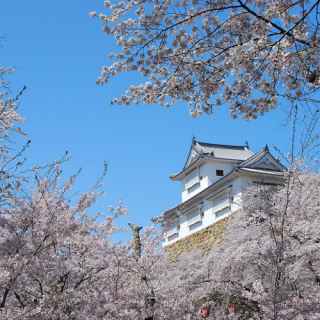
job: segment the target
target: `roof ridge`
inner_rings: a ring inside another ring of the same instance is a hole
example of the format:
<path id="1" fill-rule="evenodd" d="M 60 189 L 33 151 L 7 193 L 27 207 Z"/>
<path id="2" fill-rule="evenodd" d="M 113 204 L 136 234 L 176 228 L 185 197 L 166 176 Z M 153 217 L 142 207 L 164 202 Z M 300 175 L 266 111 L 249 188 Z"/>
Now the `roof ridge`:
<path id="1" fill-rule="evenodd" d="M 286 167 L 277 159 L 273 156 L 268 147 L 268 145 L 266 145 L 266 146 L 256 153 L 249 158 L 241 162 L 238 166 L 239 169 L 246 168 L 246 166 L 250 165 L 256 161 L 258 161 L 264 157 L 265 155 L 269 155 L 277 164 L 285 170 L 286 170 Z"/>
<path id="2" fill-rule="evenodd" d="M 243 167 L 242 166 L 247 164 L 248 163 L 249 163 L 256 158 L 257 158 L 265 153 L 266 155 L 266 153 L 270 153 L 269 150 L 267 150 L 264 148 L 259 151 L 255 153 L 250 157 L 247 159 L 242 161 L 239 165 L 239 167 Z"/>
<path id="3" fill-rule="evenodd" d="M 249 149 L 247 145 L 236 145 L 224 144 L 220 144 L 204 142 L 196 140 L 193 140 L 200 145 L 207 146 L 217 147 L 228 148 L 234 148 L 245 149 Z"/>

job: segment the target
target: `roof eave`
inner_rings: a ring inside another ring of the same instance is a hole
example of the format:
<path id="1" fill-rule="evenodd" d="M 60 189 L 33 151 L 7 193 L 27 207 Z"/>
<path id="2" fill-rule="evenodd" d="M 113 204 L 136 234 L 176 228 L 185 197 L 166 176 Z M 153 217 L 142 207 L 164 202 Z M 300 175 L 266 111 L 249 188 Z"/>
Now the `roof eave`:
<path id="1" fill-rule="evenodd" d="M 287 171 L 276 171 L 272 170 L 262 169 L 256 168 L 258 169 L 252 168 L 239 168 L 239 172 L 242 172 L 246 174 L 253 175 L 255 175 L 262 176 L 260 175 L 269 176 L 275 177 L 276 176 L 280 178 L 286 177 Z"/>
<path id="2" fill-rule="evenodd" d="M 179 181 L 183 179 L 186 175 L 195 169 L 202 164 L 203 157 L 200 156 L 200 157 L 193 162 L 187 167 L 183 169 L 183 170 L 176 174 L 170 176 L 170 179 L 174 181 Z"/>
<path id="3" fill-rule="evenodd" d="M 206 196 L 208 192 L 209 192 L 213 189 L 218 188 L 222 186 L 233 178 L 238 175 L 238 170 L 237 168 L 233 170 L 228 174 L 214 183 L 209 186 L 200 192 L 184 202 L 183 202 L 177 206 L 164 212 L 159 216 L 162 217 L 168 218 L 176 213 L 177 210 L 184 210 L 192 205 L 194 201 L 200 200 Z"/>
<path id="4" fill-rule="evenodd" d="M 188 167 L 183 169 L 183 170 L 178 173 L 174 175 L 171 175 L 170 178 L 173 181 L 179 181 L 186 177 L 189 173 L 204 163 L 208 161 L 219 161 L 230 162 L 240 164 L 240 163 L 245 160 L 237 159 L 221 158 L 204 155 L 205 156 L 200 156 L 198 159 L 191 163 Z"/>
<path id="5" fill-rule="evenodd" d="M 287 171 L 287 169 L 279 160 L 275 158 L 269 150 L 268 146 L 266 146 L 259 152 L 255 154 L 251 157 L 244 161 L 241 165 L 241 167 L 246 168 L 246 167 L 250 168 L 250 164 L 255 161 L 257 161 L 262 158 L 266 155 L 269 155 L 273 160 L 283 171 Z"/>
<path id="6" fill-rule="evenodd" d="M 232 179 L 241 174 L 246 174 L 250 175 L 261 176 L 276 177 L 280 179 L 284 179 L 286 175 L 287 171 L 279 172 L 274 171 L 266 172 L 255 172 L 247 171 L 246 168 L 236 168 L 229 173 L 229 174 L 224 177 L 192 197 L 179 205 L 164 212 L 157 217 L 158 223 L 162 223 L 164 219 L 168 219 L 176 215 L 176 212 L 181 210 L 183 211 L 192 206 L 194 201 L 200 200 L 206 196 L 212 189 L 218 188 L 229 182 Z"/>

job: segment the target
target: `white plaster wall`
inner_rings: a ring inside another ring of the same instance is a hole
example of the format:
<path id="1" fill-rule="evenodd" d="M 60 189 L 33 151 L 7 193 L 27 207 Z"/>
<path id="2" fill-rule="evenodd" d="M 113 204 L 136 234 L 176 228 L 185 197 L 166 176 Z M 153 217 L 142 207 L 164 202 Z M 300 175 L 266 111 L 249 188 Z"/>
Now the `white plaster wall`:
<path id="1" fill-rule="evenodd" d="M 233 197 L 231 207 L 231 211 L 234 212 L 242 208 L 242 196 L 243 192 L 248 185 L 250 181 L 249 178 L 243 177 L 237 177 L 232 183 L 232 195 Z"/>
<path id="2" fill-rule="evenodd" d="M 185 185 L 189 180 L 187 176 L 182 182 L 181 201 L 183 202 L 191 198 L 198 193 L 205 189 L 208 185 L 207 177 L 205 177 L 201 175 L 201 167 L 200 170 L 196 169 L 199 173 L 199 180 L 200 184 L 198 188 L 195 189 L 191 192 L 188 191 Z M 203 178 L 200 178 L 201 177 Z"/>
<path id="3" fill-rule="evenodd" d="M 207 227 L 224 218 L 229 214 L 231 214 L 231 211 L 220 217 L 216 219 L 215 210 L 217 207 L 217 202 L 214 198 L 210 200 L 205 200 L 201 206 L 195 207 L 191 210 L 179 217 L 178 224 L 180 225 L 179 232 L 179 236 L 174 239 L 175 240 L 169 241 L 166 238 L 164 245 L 167 245 L 175 242 L 176 241 L 186 237 Z M 190 219 L 196 214 L 201 214 L 202 211 L 202 215 L 201 223 L 191 230 L 190 231 L 189 223 Z M 232 192 L 232 189 L 228 189 L 231 191 Z M 232 197 L 232 193 L 230 194 Z"/>
<path id="4" fill-rule="evenodd" d="M 203 165 L 201 169 L 201 173 L 202 175 L 207 177 L 207 186 L 208 186 L 214 183 L 218 180 L 222 178 L 221 176 L 216 176 L 216 170 L 222 170 L 224 171 L 224 175 L 226 175 L 231 172 L 234 167 L 235 166 L 231 163 L 229 162 L 217 161 L 208 162 Z"/>
<path id="5" fill-rule="evenodd" d="M 215 223 L 238 210 L 242 208 L 242 196 L 244 191 L 253 181 L 257 181 L 258 178 L 241 176 L 236 178 L 227 186 L 223 190 L 223 192 L 204 201 L 200 205 L 200 203 L 187 213 L 185 213 L 179 217 L 178 224 L 180 225 L 179 234 L 173 241 L 169 241 L 165 238 L 164 246 L 174 243 L 176 241 L 186 237 L 207 227 Z M 230 210 L 226 211 L 222 216 L 216 217 L 215 211 L 219 208 L 219 201 L 216 199 L 221 199 L 221 203 L 224 198 L 220 196 L 222 196 L 226 191 L 230 192 Z M 190 214 L 197 211 L 199 214 L 202 210 L 202 219 L 201 223 L 197 227 L 190 231 L 189 224 Z M 267 180 L 272 183 L 272 178 Z M 209 168 L 205 169 L 208 170 Z M 214 171 L 215 174 L 215 168 Z"/>
<path id="6" fill-rule="evenodd" d="M 217 219 L 214 212 L 213 204 L 213 200 L 208 200 L 203 202 L 202 207 L 202 216 L 201 223 L 191 230 L 189 226 L 190 216 L 193 216 L 193 214 L 201 214 L 201 209 L 196 207 L 188 212 L 182 215 L 179 219 L 178 223 L 180 224 L 179 233 L 178 237 L 171 241 L 168 241 L 166 238 L 163 246 L 171 244 L 177 241 L 201 230 L 211 225 L 227 216 L 227 214 Z M 230 211 L 229 215 L 232 212 Z"/>
<path id="7" fill-rule="evenodd" d="M 194 208 L 181 216 L 179 219 L 180 228 L 179 233 L 179 237 L 170 242 L 167 241 L 168 244 L 172 243 L 178 240 L 188 236 L 200 230 L 205 228 L 210 225 L 214 223 L 214 217 L 212 213 L 212 207 L 210 202 L 206 201 L 202 204 L 202 209 L 200 209 L 200 206 Z M 201 224 L 195 225 L 190 231 L 190 220 L 196 215 L 201 215 Z"/>
<path id="8" fill-rule="evenodd" d="M 189 231 L 188 220 L 189 220 L 189 216 L 193 214 L 201 214 L 200 211 L 200 209 L 196 208 L 192 210 L 187 214 L 185 214 L 181 217 L 180 218 L 180 232 L 179 237 L 182 238 L 187 236 L 193 232 L 191 232 Z"/>
<path id="9" fill-rule="evenodd" d="M 191 198 L 195 195 L 214 183 L 218 180 L 222 178 L 221 176 L 216 176 L 216 170 L 223 170 L 226 176 L 235 166 L 231 163 L 227 163 L 220 161 L 212 161 L 204 164 L 190 173 L 189 175 L 182 180 L 181 200 L 183 202 Z M 194 176 L 195 173 L 198 174 L 200 183 L 199 187 L 190 192 L 187 190 L 186 185 Z"/>

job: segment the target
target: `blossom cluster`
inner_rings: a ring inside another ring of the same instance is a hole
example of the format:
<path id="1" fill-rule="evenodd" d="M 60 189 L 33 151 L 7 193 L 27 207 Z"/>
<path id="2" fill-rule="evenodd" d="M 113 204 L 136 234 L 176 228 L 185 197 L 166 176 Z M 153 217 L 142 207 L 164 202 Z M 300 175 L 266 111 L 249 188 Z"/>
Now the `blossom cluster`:
<path id="1" fill-rule="evenodd" d="M 94 12 L 90 15 L 101 20 L 104 32 L 115 39 L 119 50 L 110 54 L 111 64 L 102 68 L 101 75 L 97 82 L 104 85 L 114 76 L 133 71 L 139 73 L 147 81 L 129 87 L 127 92 L 112 101 L 119 104 L 142 103 L 152 104 L 157 103 L 163 106 L 171 106 L 178 100 L 188 103 L 193 116 L 211 112 L 222 103 L 226 103 L 229 107 L 232 117 L 242 116 L 247 119 L 253 119 L 262 114 L 275 108 L 282 98 L 301 100 L 314 94 L 318 91 L 320 78 L 319 61 L 319 38 L 318 33 L 319 1 L 265 0 L 217 0 L 213 1 L 195 0 L 131 0 L 113 1 L 105 1 L 105 11 L 100 13 Z"/>

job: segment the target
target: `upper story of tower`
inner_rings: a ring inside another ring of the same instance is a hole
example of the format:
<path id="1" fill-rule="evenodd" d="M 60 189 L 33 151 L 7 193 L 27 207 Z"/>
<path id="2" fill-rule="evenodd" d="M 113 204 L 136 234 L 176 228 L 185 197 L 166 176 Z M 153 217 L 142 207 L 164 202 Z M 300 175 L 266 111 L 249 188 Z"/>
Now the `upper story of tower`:
<path id="1" fill-rule="evenodd" d="M 253 156 L 253 152 L 250 150 L 248 145 L 234 145 L 214 144 L 197 141 L 195 138 L 193 138 L 184 167 L 180 172 L 170 177 L 172 180 L 181 182 L 181 198 L 182 202 L 186 201 L 227 175 L 242 162 Z"/>

